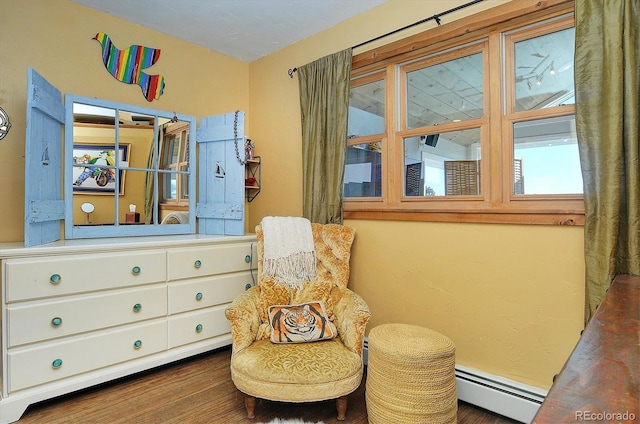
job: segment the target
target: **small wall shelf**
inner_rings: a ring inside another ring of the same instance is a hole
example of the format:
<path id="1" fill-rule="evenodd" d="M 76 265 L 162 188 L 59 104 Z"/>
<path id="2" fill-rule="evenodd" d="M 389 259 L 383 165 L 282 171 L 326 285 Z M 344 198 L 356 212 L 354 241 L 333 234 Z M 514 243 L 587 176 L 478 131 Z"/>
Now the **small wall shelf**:
<path id="1" fill-rule="evenodd" d="M 254 156 L 253 159 L 248 159 L 245 166 L 245 186 L 246 198 L 248 202 L 253 201 L 261 191 L 261 156 Z"/>

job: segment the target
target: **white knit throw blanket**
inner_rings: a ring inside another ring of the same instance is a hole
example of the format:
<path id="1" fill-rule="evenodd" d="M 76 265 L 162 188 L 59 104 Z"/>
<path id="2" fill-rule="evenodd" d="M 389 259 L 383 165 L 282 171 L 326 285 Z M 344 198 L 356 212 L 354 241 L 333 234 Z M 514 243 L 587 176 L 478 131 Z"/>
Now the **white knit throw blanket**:
<path id="1" fill-rule="evenodd" d="M 296 217 L 275 217 L 267 216 L 261 221 L 264 239 L 263 275 L 267 278 L 271 278 L 278 283 L 293 288 L 301 288 L 304 282 L 314 280 L 316 276 L 316 258 L 311 224 L 308 219 Z"/>

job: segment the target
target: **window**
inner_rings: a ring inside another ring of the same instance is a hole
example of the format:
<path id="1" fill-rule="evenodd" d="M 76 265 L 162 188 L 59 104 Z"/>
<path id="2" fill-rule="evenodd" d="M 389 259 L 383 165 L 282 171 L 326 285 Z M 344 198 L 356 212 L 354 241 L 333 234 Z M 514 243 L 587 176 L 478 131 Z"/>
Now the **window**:
<path id="1" fill-rule="evenodd" d="M 570 22 L 557 21 L 510 33 L 504 37 L 508 51 L 513 53 L 513 59 L 508 62 L 513 68 L 505 119 L 511 127 L 514 160 L 519 160 L 519 192 L 514 194 L 537 195 L 582 193 L 582 183 L 575 127 L 573 65 L 575 32 L 573 27 L 566 27 Z"/>
<path id="2" fill-rule="evenodd" d="M 459 35 L 444 37 L 442 27 L 412 37 L 411 48 L 403 50 L 402 40 L 377 51 L 380 61 L 367 60 L 371 55 L 355 55 L 352 73 L 344 193 L 345 217 L 447 221 L 554 224 L 580 224 L 584 222 L 582 183 L 575 126 L 575 106 L 573 76 L 574 22 L 572 4 L 560 4 L 522 17 L 533 2 L 524 1 L 517 7 L 489 10 L 457 22 Z M 496 23 L 491 16 L 501 16 L 505 21 Z M 479 28 L 474 32 L 466 32 L 469 27 Z"/>
<path id="3" fill-rule="evenodd" d="M 189 126 L 185 123 L 168 123 L 164 129 L 164 139 L 162 148 L 161 167 L 163 171 L 162 178 L 162 195 L 161 202 L 166 205 L 179 206 L 188 206 L 189 193 L 188 186 L 188 168 L 189 146 Z"/>
<path id="4" fill-rule="evenodd" d="M 481 120 L 485 109 L 483 57 L 486 57 L 486 42 L 481 42 L 428 57 L 399 67 L 402 90 L 400 94 L 402 115 L 404 119 L 400 123 L 398 134 L 402 136 L 404 157 L 403 179 L 405 196 L 436 196 L 481 195 L 480 167 L 481 151 Z M 414 135 L 416 129 L 420 129 L 420 135 Z"/>
<path id="5" fill-rule="evenodd" d="M 349 100 L 348 142 L 345 168 L 343 196 L 354 198 L 382 198 L 382 154 L 383 140 L 386 130 L 385 84 L 384 73 L 375 73 L 354 80 L 350 93 Z"/>

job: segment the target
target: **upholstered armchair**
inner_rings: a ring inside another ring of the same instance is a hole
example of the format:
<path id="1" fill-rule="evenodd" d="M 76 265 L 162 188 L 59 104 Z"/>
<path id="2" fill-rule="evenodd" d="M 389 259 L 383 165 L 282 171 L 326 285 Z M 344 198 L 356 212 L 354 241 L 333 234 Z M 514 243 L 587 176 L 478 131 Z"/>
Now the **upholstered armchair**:
<path id="1" fill-rule="evenodd" d="M 369 308 L 360 296 L 348 289 L 350 252 L 355 233 L 355 229 L 335 224 L 311 224 L 316 257 L 316 280 L 303 283 L 302 289 L 290 288 L 264 276 L 264 235 L 261 225 L 256 226 L 258 262 L 258 284 L 238 296 L 226 310 L 226 316 L 231 324 L 233 340 L 231 362 L 231 376 L 236 387 L 245 394 L 245 405 L 248 418 L 254 418 L 256 398 L 286 402 L 306 402 L 336 399 L 337 419 L 344 420 L 347 408 L 347 396 L 360 386 L 363 375 L 363 344 L 366 325 L 370 317 Z M 331 339 L 301 343 L 274 343 L 271 338 L 272 327 L 269 321 L 269 307 L 273 305 L 297 305 L 313 301 L 322 301 L 328 318 L 337 328 L 337 336 Z"/>

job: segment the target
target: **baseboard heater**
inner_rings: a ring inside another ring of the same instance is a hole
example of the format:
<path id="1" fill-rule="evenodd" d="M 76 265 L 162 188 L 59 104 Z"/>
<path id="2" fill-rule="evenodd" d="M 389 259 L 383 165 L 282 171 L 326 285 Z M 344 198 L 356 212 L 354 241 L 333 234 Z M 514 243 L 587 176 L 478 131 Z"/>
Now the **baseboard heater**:
<path id="1" fill-rule="evenodd" d="M 468 403 L 523 423 L 531 423 L 539 407 L 545 398 L 547 392 L 541 389 L 525 385 L 519 382 L 486 373 L 460 365 L 456 365 L 455 370 L 458 399 Z M 368 341 L 365 337 L 364 346 L 364 356 L 365 364 L 368 364 Z"/>

